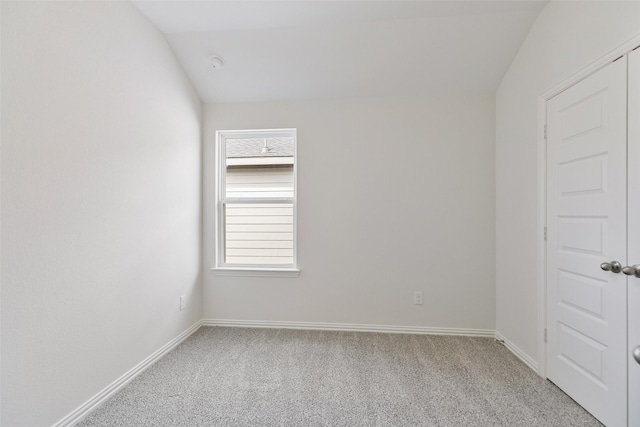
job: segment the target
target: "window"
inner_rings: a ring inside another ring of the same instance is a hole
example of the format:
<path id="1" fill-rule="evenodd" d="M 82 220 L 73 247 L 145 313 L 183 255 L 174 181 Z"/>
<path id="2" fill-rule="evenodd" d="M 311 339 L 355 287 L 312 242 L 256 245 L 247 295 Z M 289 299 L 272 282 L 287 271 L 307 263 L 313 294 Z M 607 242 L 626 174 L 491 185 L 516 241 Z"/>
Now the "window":
<path id="1" fill-rule="evenodd" d="M 217 223 L 218 249 L 216 270 L 220 272 L 291 273 L 286 275 L 297 275 L 296 258 L 296 129 L 273 130 L 217 131 L 216 136 L 218 148 L 218 219 Z"/>

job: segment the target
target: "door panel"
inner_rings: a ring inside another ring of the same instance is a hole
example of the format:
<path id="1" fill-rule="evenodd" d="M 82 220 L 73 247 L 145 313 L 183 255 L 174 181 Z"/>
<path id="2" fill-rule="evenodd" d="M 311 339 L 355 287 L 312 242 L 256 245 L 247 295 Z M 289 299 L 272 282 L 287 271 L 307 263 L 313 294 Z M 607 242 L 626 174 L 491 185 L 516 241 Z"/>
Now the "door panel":
<path id="1" fill-rule="evenodd" d="M 599 264 L 615 260 L 625 265 L 627 260 L 626 199 L 627 90 L 626 85 L 627 63 L 624 57 L 547 102 L 547 108 L 547 216 L 548 235 L 547 250 L 547 315 L 548 343 L 547 348 L 548 378 L 609 427 L 627 426 L 627 302 L 626 275 L 603 271 Z"/>
<path id="2" fill-rule="evenodd" d="M 628 202 L 629 264 L 640 264 L 640 212 L 640 48 L 629 54 L 629 88 L 628 129 L 628 161 L 629 167 Z M 632 356 L 633 349 L 640 345 L 640 279 L 633 277 L 629 277 L 628 291 L 629 323 L 629 347 L 628 351 L 629 369 L 629 426 L 640 426 L 640 366 Z"/>
<path id="3" fill-rule="evenodd" d="M 564 217 L 558 217 L 558 241 L 559 247 L 562 251 L 603 255 L 605 251 L 605 244 L 607 219 L 603 217 L 580 217 L 566 216 Z"/>
<path id="4" fill-rule="evenodd" d="M 603 305 L 604 307 L 603 294 L 603 289 L 606 284 L 606 280 L 598 279 L 569 272 L 560 270 L 558 276 L 558 296 L 559 304 L 564 305 L 568 308 L 580 311 L 584 314 L 600 320 L 604 320 Z"/>

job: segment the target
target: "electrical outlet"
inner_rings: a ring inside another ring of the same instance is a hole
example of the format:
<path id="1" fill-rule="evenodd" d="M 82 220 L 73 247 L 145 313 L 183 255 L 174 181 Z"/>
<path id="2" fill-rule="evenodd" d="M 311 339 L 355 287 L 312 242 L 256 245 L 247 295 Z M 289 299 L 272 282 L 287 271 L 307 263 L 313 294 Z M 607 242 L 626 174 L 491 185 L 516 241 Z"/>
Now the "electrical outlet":
<path id="1" fill-rule="evenodd" d="M 184 310 L 186 307 L 186 297 L 187 296 L 183 295 L 181 296 L 180 297 L 180 311 Z"/>
<path id="2" fill-rule="evenodd" d="M 414 292 L 414 304 L 417 305 L 423 305 L 424 302 L 423 297 L 423 292 L 419 291 L 415 291 L 417 292 Z"/>

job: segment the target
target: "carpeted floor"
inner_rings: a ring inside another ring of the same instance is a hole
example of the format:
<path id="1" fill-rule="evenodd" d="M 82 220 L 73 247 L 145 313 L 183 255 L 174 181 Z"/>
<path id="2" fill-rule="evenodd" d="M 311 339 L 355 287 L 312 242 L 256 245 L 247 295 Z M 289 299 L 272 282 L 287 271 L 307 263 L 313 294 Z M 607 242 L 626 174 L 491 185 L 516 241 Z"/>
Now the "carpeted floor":
<path id="1" fill-rule="evenodd" d="M 453 426 L 601 426 L 598 422 L 551 383 L 540 378 L 494 339 L 485 338 L 348 332 L 203 327 L 81 422 L 81 426 Z"/>

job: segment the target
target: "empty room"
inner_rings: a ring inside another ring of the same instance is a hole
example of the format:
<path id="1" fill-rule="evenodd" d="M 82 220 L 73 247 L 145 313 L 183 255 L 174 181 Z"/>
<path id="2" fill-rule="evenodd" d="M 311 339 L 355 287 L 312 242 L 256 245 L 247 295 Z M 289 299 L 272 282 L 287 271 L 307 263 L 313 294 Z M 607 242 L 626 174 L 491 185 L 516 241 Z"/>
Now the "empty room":
<path id="1" fill-rule="evenodd" d="M 0 1 L 0 423 L 1 427 L 138 426 L 579 426 L 640 427 L 640 22 L 640 1 L 467 1 L 343 0 L 4 1 Z"/>

